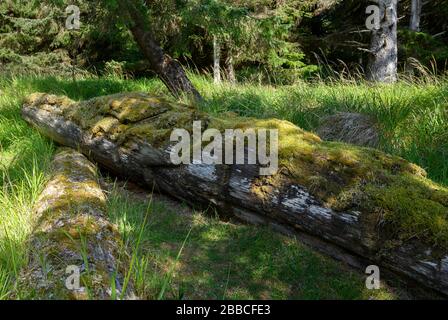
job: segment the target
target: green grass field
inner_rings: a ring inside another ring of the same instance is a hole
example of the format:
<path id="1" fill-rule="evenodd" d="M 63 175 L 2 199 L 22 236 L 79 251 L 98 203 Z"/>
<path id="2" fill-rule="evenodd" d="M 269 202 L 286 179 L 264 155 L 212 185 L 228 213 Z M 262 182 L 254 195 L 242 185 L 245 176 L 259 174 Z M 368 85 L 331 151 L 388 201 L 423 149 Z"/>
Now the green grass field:
<path id="1" fill-rule="evenodd" d="M 367 291 L 364 286 L 364 275 L 323 257 L 293 240 L 268 230 L 222 222 L 208 215 L 185 208 L 185 214 L 178 215 L 174 207 L 156 198 L 151 204 L 148 223 L 144 228 L 141 245 L 134 253 L 137 259 L 132 275 L 138 294 L 144 298 L 208 298 L 225 299 L 240 298 L 311 299 L 343 299 L 396 298 L 398 293 L 388 287 L 378 291 Z M 292 87 L 274 87 L 254 85 L 215 86 L 206 78 L 193 76 L 194 83 L 207 100 L 199 107 L 213 113 L 232 111 L 242 115 L 260 117 L 275 117 L 288 120 L 307 130 L 313 130 L 317 125 L 320 117 L 339 111 L 356 111 L 370 114 L 378 120 L 382 134 L 381 149 L 403 157 L 425 168 L 431 179 L 448 186 L 448 81 L 439 79 L 418 83 L 401 83 L 391 86 L 372 86 L 360 83 L 346 82 L 303 84 Z M 67 95 L 73 99 L 79 100 L 112 93 L 136 90 L 167 94 L 163 84 L 156 80 L 128 80 L 96 78 L 73 81 L 67 79 L 29 77 L 9 79 L 0 78 L 0 299 L 8 298 L 14 292 L 15 281 L 27 257 L 26 240 L 32 229 L 30 218 L 33 204 L 45 184 L 45 172 L 55 149 L 54 144 L 27 126 L 20 116 L 21 102 L 26 95 L 36 91 Z M 148 199 L 132 200 L 133 196 L 114 188 L 109 197 L 111 219 L 119 224 L 125 242 L 134 250 L 145 215 Z"/>

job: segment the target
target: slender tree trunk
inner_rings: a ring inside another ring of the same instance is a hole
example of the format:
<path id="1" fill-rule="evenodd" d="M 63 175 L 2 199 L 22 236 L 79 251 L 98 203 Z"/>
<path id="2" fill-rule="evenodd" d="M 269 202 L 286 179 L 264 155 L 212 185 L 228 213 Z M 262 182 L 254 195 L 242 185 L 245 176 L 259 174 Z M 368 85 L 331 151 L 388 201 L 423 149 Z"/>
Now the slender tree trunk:
<path id="1" fill-rule="evenodd" d="M 221 82 L 221 70 L 220 65 L 221 53 L 221 49 L 219 41 L 216 36 L 213 36 L 213 67 L 214 83 L 216 84 L 220 84 Z"/>
<path id="2" fill-rule="evenodd" d="M 223 51 L 223 57 L 226 80 L 230 83 L 233 84 L 237 82 L 234 66 L 234 58 L 233 53 L 228 44 L 225 44 Z"/>
<path id="3" fill-rule="evenodd" d="M 423 5 L 423 0 L 412 0 L 411 9 L 410 25 L 409 26 L 410 30 L 416 32 L 420 32 L 420 25 L 421 13 Z M 415 67 L 412 62 L 417 60 L 411 56 L 407 59 L 405 68 L 407 73 L 412 76 L 415 75 Z"/>
<path id="4" fill-rule="evenodd" d="M 193 97 L 197 100 L 202 100 L 201 96 L 188 78 L 183 68 L 179 62 L 166 54 L 157 42 L 151 31 L 148 30 L 142 14 L 137 8 L 133 2 L 129 0 L 120 0 L 120 3 L 122 10 L 126 10 L 131 20 L 129 24 L 129 27 L 134 39 L 137 43 L 145 57 L 147 58 L 150 63 L 153 70 L 165 84 L 173 95 L 177 97 L 183 94 L 186 94 Z"/>
<path id="5" fill-rule="evenodd" d="M 226 59 L 226 68 L 227 78 L 229 82 L 233 84 L 237 82 L 235 73 L 233 61 L 233 58 L 230 54 Z"/>
<path id="6" fill-rule="evenodd" d="M 422 8 L 423 4 L 423 0 L 412 0 L 411 11 L 410 27 L 409 27 L 411 31 L 419 32 L 420 30 L 420 21 Z"/>
<path id="7" fill-rule="evenodd" d="M 233 84 L 237 82 L 234 67 L 234 65 L 232 53 L 231 54 L 230 50 L 226 50 L 225 65 L 227 80 L 229 82 Z"/>
<path id="8" fill-rule="evenodd" d="M 379 0 L 380 14 L 380 29 L 372 31 L 372 38 L 371 42 L 369 62 L 367 70 L 367 76 L 368 80 L 389 83 L 397 81 L 397 62 L 398 58 L 397 39 L 397 25 L 398 21 L 397 14 L 397 4 L 398 0 Z"/>

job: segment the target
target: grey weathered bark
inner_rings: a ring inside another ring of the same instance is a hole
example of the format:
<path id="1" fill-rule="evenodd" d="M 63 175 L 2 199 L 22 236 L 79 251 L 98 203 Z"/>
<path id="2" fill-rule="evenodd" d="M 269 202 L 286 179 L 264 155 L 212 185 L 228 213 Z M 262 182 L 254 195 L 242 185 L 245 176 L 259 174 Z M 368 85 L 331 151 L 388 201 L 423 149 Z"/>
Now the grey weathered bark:
<path id="1" fill-rule="evenodd" d="M 391 230 L 395 230 L 396 226 L 390 225 L 384 220 L 381 207 L 364 207 L 358 205 L 372 201 L 359 194 L 354 198 L 354 205 L 337 209 L 325 204 L 317 195 L 319 191 L 312 187 L 314 182 L 308 188 L 290 172 L 295 168 L 286 167 L 274 176 L 268 177 L 259 176 L 259 165 L 205 165 L 195 164 L 174 166 L 170 160 L 170 153 L 174 143 L 169 138 L 172 129 L 182 127 L 190 130 L 192 120 L 202 120 L 204 124 L 221 123 L 193 108 L 171 103 L 156 97 L 141 93 L 128 93 L 96 98 L 78 104 L 66 98 L 42 94 L 35 94 L 28 98 L 22 110 L 23 117 L 43 134 L 64 145 L 77 148 L 109 170 L 151 187 L 155 184 L 161 190 L 192 205 L 213 206 L 222 214 L 255 224 L 268 225 L 283 232 L 291 234 L 308 244 L 333 257 L 365 271 L 367 265 L 373 264 L 448 295 L 448 249 L 431 246 L 415 237 L 400 240 Z M 401 174 L 416 189 L 406 197 L 417 195 L 448 212 L 446 192 L 428 189 L 429 181 L 424 180 L 421 170 L 400 159 L 396 159 L 374 150 L 343 147 L 337 144 L 324 145 L 331 150 L 322 154 L 315 154 L 317 167 L 304 168 L 314 159 L 298 150 L 288 156 L 288 163 L 298 157 L 305 170 L 309 170 L 312 181 L 322 180 L 327 174 L 339 184 L 345 183 L 341 175 L 345 170 L 353 170 L 356 175 L 366 169 L 358 161 L 347 163 L 346 154 L 355 151 L 364 158 L 372 158 L 367 171 L 368 176 L 388 175 L 377 190 L 376 197 L 387 196 L 389 180 Z M 303 144 L 315 150 L 323 143 L 317 138 L 279 120 L 278 126 L 287 128 L 279 133 L 288 141 L 301 140 Z M 341 163 L 330 169 L 338 159 L 335 155 L 342 157 Z M 360 192 L 362 185 L 350 192 Z M 237 117 L 225 123 L 238 122 Z M 401 204 L 393 199 L 392 206 Z M 255 124 L 251 118 L 248 123 Z"/>
<path id="2" fill-rule="evenodd" d="M 377 121 L 370 116 L 365 114 L 340 112 L 335 114 L 321 118 L 319 127 L 315 130 L 322 139 L 330 141 L 339 141 L 357 145 L 375 148 L 378 147 L 380 140 L 379 127 Z"/>
<path id="3" fill-rule="evenodd" d="M 188 78 L 183 68 L 179 62 L 165 53 L 151 32 L 147 27 L 144 17 L 135 4 L 133 0 L 119 0 L 121 11 L 128 13 L 129 27 L 133 37 L 144 55 L 150 63 L 151 67 L 168 88 L 173 95 L 177 97 L 183 94 L 191 96 L 197 100 L 203 100 L 200 94 Z"/>
<path id="4" fill-rule="evenodd" d="M 130 299 L 135 298 L 130 282 L 124 290 L 125 271 L 129 266 L 129 260 L 124 250 L 117 227 L 108 221 L 106 210 L 106 198 L 97 180 L 97 169 L 85 156 L 72 149 L 65 148 L 58 151 L 52 163 L 51 177 L 33 209 L 35 225 L 30 242 L 31 246 L 29 264 L 24 268 L 19 284 L 32 298 L 45 299 L 110 299 L 114 297 Z M 122 297 L 121 291 L 125 291 Z"/>
<path id="5" fill-rule="evenodd" d="M 224 63 L 224 70 L 226 81 L 230 83 L 230 84 L 234 84 L 237 82 L 234 65 L 234 53 L 228 43 L 224 43 L 223 50 L 222 49 L 223 55 L 222 59 Z"/>
<path id="6" fill-rule="evenodd" d="M 216 84 L 220 84 L 221 82 L 221 69 L 220 65 L 221 53 L 221 47 L 219 41 L 216 36 L 213 36 L 213 69 L 214 83 Z"/>
<path id="7" fill-rule="evenodd" d="M 225 66 L 227 81 L 232 84 L 236 83 L 237 82 L 236 77 L 234 66 L 234 60 L 231 52 L 229 51 L 231 50 L 226 50 L 225 61 Z"/>
<path id="8" fill-rule="evenodd" d="M 413 31 L 418 32 L 420 31 L 420 25 L 421 13 L 423 4 L 423 0 L 412 0 L 411 9 L 411 13 L 410 24 L 409 28 Z"/>
<path id="9" fill-rule="evenodd" d="M 378 3 L 380 10 L 380 28 L 377 30 L 372 30 L 372 36 L 370 48 L 369 62 L 367 69 L 367 79 L 371 81 L 390 83 L 397 81 L 397 66 L 398 58 L 397 35 L 397 25 L 398 21 L 397 12 L 397 4 L 398 0 L 379 0 Z"/>

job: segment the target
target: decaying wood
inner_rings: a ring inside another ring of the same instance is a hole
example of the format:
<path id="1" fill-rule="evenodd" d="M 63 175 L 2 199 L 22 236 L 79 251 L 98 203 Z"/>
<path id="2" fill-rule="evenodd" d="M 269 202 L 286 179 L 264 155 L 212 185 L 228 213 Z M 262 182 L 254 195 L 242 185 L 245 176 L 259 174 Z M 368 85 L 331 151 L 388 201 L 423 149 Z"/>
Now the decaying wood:
<path id="1" fill-rule="evenodd" d="M 128 263 L 127 256 L 121 244 L 117 227 L 108 221 L 106 213 L 106 198 L 97 181 L 96 168 L 85 156 L 72 149 L 65 148 L 58 151 L 52 163 L 52 176 L 38 200 L 34 209 L 35 227 L 30 242 L 30 254 L 28 266 L 23 270 L 20 285 L 31 299 L 104 299 L 118 298 L 135 299 L 130 282 L 124 287 L 124 271 Z"/>
<path id="2" fill-rule="evenodd" d="M 352 113 L 340 112 L 335 114 L 321 118 L 320 124 L 316 131 L 317 133 L 322 139 L 330 141 L 339 141 L 373 148 L 378 147 L 380 140 L 379 130 L 378 125 L 373 118 L 368 115 L 359 113 Z"/>
<path id="3" fill-rule="evenodd" d="M 368 264 L 373 264 L 414 280 L 423 286 L 448 294 L 448 249 L 427 245 L 417 238 L 411 238 L 394 246 L 387 231 L 388 225 L 377 212 L 370 212 L 366 209 L 349 209 L 337 210 L 330 207 L 317 197 L 318 192 L 311 190 L 291 177 L 287 170 L 282 170 L 273 177 L 260 177 L 258 165 L 205 165 L 197 164 L 173 166 L 169 158 L 169 151 L 172 146 L 166 138 L 159 142 L 160 134 L 174 129 L 181 123 L 185 125 L 196 119 L 208 121 L 208 116 L 200 113 L 189 107 L 166 102 L 143 93 L 128 93 L 94 99 L 86 102 L 76 103 L 66 98 L 42 94 L 35 94 L 28 98 L 22 110 L 23 118 L 44 134 L 62 145 L 77 148 L 109 170 L 138 182 L 151 186 L 155 185 L 161 190 L 192 205 L 214 206 L 220 214 L 238 218 L 252 224 L 269 225 L 278 230 L 292 234 L 312 245 L 318 244 L 319 249 L 334 257 L 364 270 Z M 88 107 L 97 108 L 91 122 L 82 120 L 89 118 Z M 392 165 L 390 171 L 398 170 L 396 165 Z M 147 130 L 146 134 L 139 134 L 143 129 Z M 369 152 L 364 149 L 358 149 L 364 153 Z M 322 173 L 312 172 L 317 175 Z"/>

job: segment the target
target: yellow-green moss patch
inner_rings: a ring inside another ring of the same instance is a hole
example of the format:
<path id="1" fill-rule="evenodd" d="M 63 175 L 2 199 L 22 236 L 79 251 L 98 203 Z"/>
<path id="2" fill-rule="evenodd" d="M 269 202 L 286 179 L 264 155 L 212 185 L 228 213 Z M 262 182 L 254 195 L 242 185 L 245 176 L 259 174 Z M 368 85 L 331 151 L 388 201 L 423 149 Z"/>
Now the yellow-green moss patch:
<path id="1" fill-rule="evenodd" d="M 113 295 L 112 282 L 122 283 L 123 278 L 128 262 L 117 228 L 106 219 L 106 198 L 98 183 L 96 170 L 95 166 L 79 153 L 71 149 L 62 149 L 56 155 L 52 165 L 52 176 L 38 200 L 34 210 L 35 218 L 35 227 L 30 242 L 31 249 L 28 266 L 23 270 L 20 282 L 21 291 L 28 293 L 28 298 L 47 299 L 109 299 Z M 68 288 L 65 283 L 68 277 L 67 270 L 70 265 L 80 269 L 80 288 Z M 117 291 L 123 290 L 118 286 Z"/>
<path id="2" fill-rule="evenodd" d="M 274 120 L 240 119 L 236 125 L 240 128 L 270 128 L 279 130 L 279 156 L 280 172 L 285 172 L 288 177 L 305 187 L 328 207 L 337 211 L 358 210 L 371 217 L 366 219 L 375 223 L 383 221 L 390 225 L 391 234 L 386 235 L 386 238 L 405 240 L 413 238 L 418 238 L 433 245 L 444 247 L 448 246 L 448 190 L 427 179 L 425 170 L 401 158 L 389 155 L 374 149 L 364 148 L 342 143 L 321 141 L 319 137 L 303 130 L 286 121 Z"/>
<path id="3" fill-rule="evenodd" d="M 367 228 L 373 230 L 374 224 L 387 223 L 389 232 L 385 237 L 394 240 L 415 237 L 433 245 L 448 246 L 448 190 L 426 179 L 425 170 L 398 157 L 389 155 L 374 149 L 364 148 L 338 142 L 325 142 L 315 135 L 299 128 L 289 122 L 273 119 L 255 119 L 239 117 L 233 114 L 226 114 L 220 117 L 212 117 L 199 111 L 194 107 L 168 101 L 162 98 L 143 93 L 124 93 L 71 104 L 62 98 L 61 111 L 64 117 L 79 124 L 83 129 L 94 135 L 102 135 L 120 144 L 146 142 L 157 148 L 164 148 L 170 144 L 169 139 L 172 129 L 183 128 L 191 131 L 193 120 L 202 120 L 202 129 L 215 128 L 221 130 L 238 128 L 243 129 L 279 129 L 279 173 L 283 178 L 273 179 L 272 186 L 279 187 L 286 183 L 296 183 L 308 188 L 311 193 L 327 207 L 337 211 L 356 210 L 361 212 L 363 220 L 372 224 Z M 258 190 L 255 185 L 254 192 L 261 197 L 267 190 Z M 56 101 L 57 97 L 47 98 Z"/>

